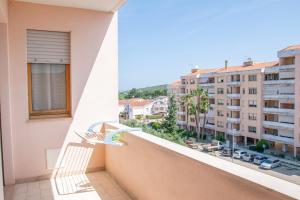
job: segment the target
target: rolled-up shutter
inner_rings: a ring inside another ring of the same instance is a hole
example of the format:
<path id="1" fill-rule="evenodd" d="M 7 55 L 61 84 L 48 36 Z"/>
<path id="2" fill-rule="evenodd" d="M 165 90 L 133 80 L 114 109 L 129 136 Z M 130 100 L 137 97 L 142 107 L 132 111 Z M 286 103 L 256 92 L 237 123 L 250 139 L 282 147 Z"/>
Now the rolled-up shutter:
<path id="1" fill-rule="evenodd" d="M 63 64 L 70 64 L 70 33 L 68 32 L 41 31 L 41 30 L 27 30 L 27 63 L 40 63 Z"/>

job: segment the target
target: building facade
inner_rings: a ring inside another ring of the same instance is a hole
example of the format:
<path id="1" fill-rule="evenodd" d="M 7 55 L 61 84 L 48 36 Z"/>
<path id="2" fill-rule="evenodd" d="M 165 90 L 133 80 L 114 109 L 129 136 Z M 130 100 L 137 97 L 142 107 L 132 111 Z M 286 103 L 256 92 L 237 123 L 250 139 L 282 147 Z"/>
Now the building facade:
<path id="1" fill-rule="evenodd" d="M 238 144 L 247 145 L 253 144 L 262 139 L 269 141 L 271 146 L 282 151 L 291 153 L 295 156 L 300 154 L 300 116 L 299 112 L 300 100 L 300 91 L 295 86 L 300 80 L 300 45 L 294 45 L 278 51 L 278 61 L 257 63 L 250 59 L 239 66 L 227 66 L 227 62 L 223 68 L 208 69 L 206 70 L 196 68 L 192 70 L 190 74 L 181 77 L 181 82 L 178 88 L 178 96 L 183 96 L 189 93 L 198 87 L 202 87 L 208 91 L 210 107 L 206 124 L 205 131 L 208 135 L 222 135 L 228 140 Z M 195 130 L 195 120 L 187 114 L 185 106 L 179 106 L 177 114 L 177 124 L 184 128 L 191 130 Z"/>

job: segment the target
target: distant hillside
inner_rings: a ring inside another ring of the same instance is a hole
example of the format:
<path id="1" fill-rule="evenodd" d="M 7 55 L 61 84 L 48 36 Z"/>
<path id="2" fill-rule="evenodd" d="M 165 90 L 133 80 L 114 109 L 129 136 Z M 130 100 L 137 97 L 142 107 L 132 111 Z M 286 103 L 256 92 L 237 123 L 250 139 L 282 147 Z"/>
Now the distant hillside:
<path id="1" fill-rule="evenodd" d="M 119 93 L 119 99 L 139 98 L 151 99 L 156 97 L 159 96 L 166 96 L 167 94 L 167 84 L 162 85 L 154 86 L 142 88 L 132 88 L 131 90 L 125 91 Z"/>

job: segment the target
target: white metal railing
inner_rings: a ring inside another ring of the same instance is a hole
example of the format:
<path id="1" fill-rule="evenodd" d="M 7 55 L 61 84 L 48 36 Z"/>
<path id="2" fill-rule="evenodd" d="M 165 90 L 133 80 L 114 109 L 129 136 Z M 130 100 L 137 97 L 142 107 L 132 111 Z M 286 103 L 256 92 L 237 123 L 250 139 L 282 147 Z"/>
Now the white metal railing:
<path id="1" fill-rule="evenodd" d="M 235 94 L 228 94 L 226 95 L 230 98 L 240 98 L 242 96 L 238 93 L 233 93 Z"/>

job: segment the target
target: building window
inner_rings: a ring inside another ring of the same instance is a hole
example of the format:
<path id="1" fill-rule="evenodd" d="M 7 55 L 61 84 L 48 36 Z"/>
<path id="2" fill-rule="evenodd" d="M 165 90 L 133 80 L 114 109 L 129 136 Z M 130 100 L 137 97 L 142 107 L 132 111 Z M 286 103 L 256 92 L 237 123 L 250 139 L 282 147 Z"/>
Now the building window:
<path id="1" fill-rule="evenodd" d="M 257 107 L 257 103 L 256 100 L 249 100 L 248 103 L 249 107 Z"/>
<path id="2" fill-rule="evenodd" d="M 245 93 L 245 88 L 242 89 L 243 93 L 244 95 Z"/>
<path id="3" fill-rule="evenodd" d="M 217 116 L 224 116 L 224 114 L 222 110 L 217 110 Z"/>
<path id="4" fill-rule="evenodd" d="M 222 128 L 224 127 L 224 125 L 222 121 L 217 121 L 217 127 Z"/>
<path id="5" fill-rule="evenodd" d="M 218 77 L 217 80 L 218 83 L 223 83 L 224 82 L 224 78 L 222 77 Z"/>
<path id="6" fill-rule="evenodd" d="M 224 105 L 224 99 L 217 99 L 217 104 L 220 105 Z"/>
<path id="7" fill-rule="evenodd" d="M 249 75 L 248 77 L 248 81 L 257 81 L 257 76 L 255 75 Z"/>
<path id="8" fill-rule="evenodd" d="M 277 73 L 273 73 L 275 74 L 265 74 L 265 81 L 279 80 L 279 74 Z"/>
<path id="9" fill-rule="evenodd" d="M 224 89 L 222 88 L 217 88 L 217 94 L 224 94 Z"/>
<path id="10" fill-rule="evenodd" d="M 257 94 L 257 88 L 249 88 L 249 92 L 248 90 L 249 94 Z"/>
<path id="11" fill-rule="evenodd" d="M 256 114 L 254 113 L 248 113 L 248 119 L 251 120 L 256 120 L 257 118 Z"/>
<path id="12" fill-rule="evenodd" d="M 27 58 L 28 76 L 29 110 L 29 117 L 32 118 L 46 117 L 61 116 L 70 116 L 71 112 L 70 91 L 70 46 L 69 48 L 70 40 L 70 34 L 66 32 L 39 31 L 35 30 L 27 30 Z"/>
<path id="13" fill-rule="evenodd" d="M 256 127 L 250 126 L 248 126 L 248 131 L 251 133 L 256 133 Z"/>

